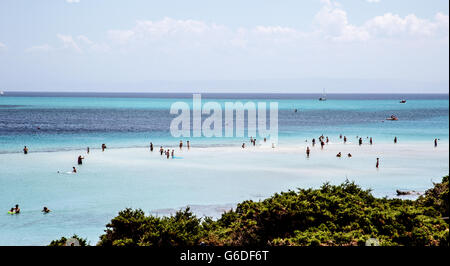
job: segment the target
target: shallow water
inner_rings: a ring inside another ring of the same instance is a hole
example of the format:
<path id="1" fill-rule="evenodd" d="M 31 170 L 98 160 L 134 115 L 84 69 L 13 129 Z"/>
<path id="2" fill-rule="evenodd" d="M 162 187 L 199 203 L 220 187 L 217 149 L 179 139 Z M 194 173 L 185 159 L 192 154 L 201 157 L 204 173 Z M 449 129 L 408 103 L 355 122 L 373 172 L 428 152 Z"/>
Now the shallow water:
<path id="1" fill-rule="evenodd" d="M 373 189 L 373 195 L 393 197 L 396 189 L 423 191 L 449 172 L 448 159 L 448 99 L 414 99 L 403 105 L 392 99 L 363 100 L 355 99 L 330 100 L 324 103 L 313 99 L 277 99 L 281 108 L 279 114 L 280 144 L 274 149 L 259 140 L 257 147 L 239 148 L 244 139 L 191 138 L 192 147 L 189 151 L 176 149 L 179 139 L 170 137 L 167 126 L 173 116 L 169 116 L 170 103 L 184 99 L 146 98 L 142 99 L 130 98 L 54 97 L 0 97 L 0 174 L 0 206 L 5 214 L 0 216 L 0 245 L 44 245 L 55 239 L 75 233 L 96 244 L 106 225 L 123 207 L 141 208 L 148 213 L 166 215 L 189 204 L 198 215 L 219 216 L 222 211 L 246 199 L 260 200 L 278 192 L 297 188 L 318 187 L 326 181 L 337 184 L 349 179 L 367 189 Z M 322 151 L 318 145 L 313 148 L 309 160 L 305 155 L 305 147 L 311 145 L 310 139 L 321 134 L 329 136 L 331 141 Z M 164 159 L 157 152 L 160 144 L 173 147 L 179 159 Z M 60 174 L 71 170 L 80 154 L 86 157 L 77 174 Z M 8 215 L 6 211 L 18 202 L 22 210 L 21 215 Z M 391 113 L 397 114 L 401 121 L 381 122 Z M 24 144 L 30 147 L 30 153 L 26 156 L 20 152 Z M 347 135 L 349 140 L 345 146 L 339 138 L 340 133 Z M 43 206 L 47 206 L 53 211 L 45 215 L 40 212 Z M 146 147 L 151 140 L 156 145 L 153 153 Z M 357 146 L 357 136 L 364 136 L 364 145 Z M 106 142 L 109 148 L 104 152 L 96 148 Z M 374 137 L 374 145 L 368 145 L 365 136 Z M 380 169 L 375 168 L 376 157 L 381 157 Z M 440 138 L 438 148 L 433 147 L 433 138 Z M 399 143 L 394 145 L 391 139 L 398 136 Z M 85 146 L 92 146 L 90 154 L 86 154 Z M 342 159 L 334 157 L 339 150 L 343 155 Z M 300 109 L 296 114 L 292 110 L 292 105 Z M 344 157 L 349 151 L 354 157 Z"/>

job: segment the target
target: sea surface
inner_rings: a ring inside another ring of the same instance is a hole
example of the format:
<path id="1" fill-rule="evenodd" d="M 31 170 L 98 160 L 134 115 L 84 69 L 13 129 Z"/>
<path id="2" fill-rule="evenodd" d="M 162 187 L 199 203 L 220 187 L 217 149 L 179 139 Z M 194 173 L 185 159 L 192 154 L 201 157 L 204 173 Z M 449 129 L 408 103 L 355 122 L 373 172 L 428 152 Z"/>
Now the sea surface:
<path id="1" fill-rule="evenodd" d="M 327 181 L 338 184 L 347 179 L 353 180 L 379 197 L 394 197 L 396 189 L 424 191 L 448 172 L 449 105 L 448 94 L 327 94 L 327 101 L 318 101 L 320 94 L 202 94 L 202 102 L 218 102 L 222 107 L 227 102 L 253 102 L 278 103 L 278 116 L 279 142 L 274 150 L 259 137 L 257 147 L 250 146 L 249 137 L 173 137 L 169 132 L 170 123 L 178 115 L 170 113 L 171 104 L 183 101 L 192 107 L 192 94 L 136 93 L 52 93 L 6 92 L 0 99 L 0 213 L 0 245 L 46 245 L 52 240 L 75 233 L 95 244 L 105 228 L 106 223 L 122 209 L 128 207 L 139 208 L 156 215 L 168 215 L 188 204 L 198 216 L 219 217 L 221 212 L 246 199 L 259 200 L 289 189 L 317 187 Z M 311 145 L 311 139 L 321 135 L 328 136 L 331 142 L 322 150 L 315 146 L 309 159 L 304 156 L 304 148 Z M 178 159 L 166 159 L 157 154 L 160 145 L 175 150 Z M 177 147 L 180 140 L 190 140 L 192 149 L 179 151 Z M 20 204 L 22 211 L 21 215 L 10 215 L 6 212 L 15 204 Z M 353 153 L 353 158 L 336 160 L 335 155 L 337 151 Z M 84 164 L 78 167 L 75 161 L 79 154 L 85 157 Z M 379 170 L 374 169 L 374 159 L 381 156 L 381 166 Z M 40 212 L 44 205 L 53 211 L 45 215 Z M 77 175 L 69 173 L 73 165 L 79 169 Z M 399 117 L 398 121 L 385 120 L 393 114 Z M 342 144 L 341 134 L 350 139 L 346 145 Z M 153 154 L 148 148 L 150 141 L 156 146 Z M 103 153 L 100 148 L 103 142 L 109 148 Z M 357 139 L 363 137 L 364 144 L 359 148 Z M 29 154 L 23 155 L 23 146 L 29 147 Z M 374 145 L 368 145 L 368 137 L 373 137 Z M 250 147 L 243 150 L 240 145 L 244 142 Z M 434 147 L 433 140 L 438 138 L 438 147 Z M 398 137 L 398 144 L 393 144 L 393 137 Z M 398 103 L 403 98 L 408 101 L 404 104 Z M 85 153 L 90 146 L 90 154 Z"/>

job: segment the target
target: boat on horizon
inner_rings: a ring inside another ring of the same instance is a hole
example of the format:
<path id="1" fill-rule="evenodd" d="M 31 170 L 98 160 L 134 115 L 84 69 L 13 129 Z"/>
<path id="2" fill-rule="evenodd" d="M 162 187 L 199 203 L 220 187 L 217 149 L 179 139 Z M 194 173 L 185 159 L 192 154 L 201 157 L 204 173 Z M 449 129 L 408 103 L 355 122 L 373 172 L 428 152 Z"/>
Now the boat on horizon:
<path id="1" fill-rule="evenodd" d="M 319 101 L 326 101 L 325 89 L 323 89 L 323 92 L 322 97 L 319 98 Z"/>
<path id="2" fill-rule="evenodd" d="M 406 103 L 406 101 L 407 100 L 403 99 L 399 102 L 402 103 Z"/>

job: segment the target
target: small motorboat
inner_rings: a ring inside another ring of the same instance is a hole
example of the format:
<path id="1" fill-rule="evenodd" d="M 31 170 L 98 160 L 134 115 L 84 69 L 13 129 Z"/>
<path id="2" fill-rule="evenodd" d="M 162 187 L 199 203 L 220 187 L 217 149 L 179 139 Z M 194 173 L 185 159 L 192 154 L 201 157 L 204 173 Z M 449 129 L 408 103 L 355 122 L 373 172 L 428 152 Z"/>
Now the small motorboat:
<path id="1" fill-rule="evenodd" d="M 390 118 L 386 118 L 386 120 L 388 120 L 397 121 L 398 119 L 395 115 L 391 115 L 391 117 Z"/>
<path id="2" fill-rule="evenodd" d="M 399 102 L 402 103 L 406 103 L 406 101 L 407 100 L 403 99 Z"/>

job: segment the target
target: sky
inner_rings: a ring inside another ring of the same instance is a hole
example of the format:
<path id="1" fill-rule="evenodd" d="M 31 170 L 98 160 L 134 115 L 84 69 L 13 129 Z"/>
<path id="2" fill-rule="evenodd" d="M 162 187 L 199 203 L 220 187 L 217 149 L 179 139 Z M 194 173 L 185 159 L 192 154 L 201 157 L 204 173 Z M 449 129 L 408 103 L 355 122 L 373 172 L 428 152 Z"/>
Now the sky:
<path id="1" fill-rule="evenodd" d="M 447 93 L 449 88 L 449 1 L 445 0 L 302 0 L 169 0 L 161 1 L 139 0 L 0 0 L 0 91 L 101 91 L 134 92 L 322 92 L 323 87 L 328 92 L 348 92 L 377 93 L 392 92 Z"/>

